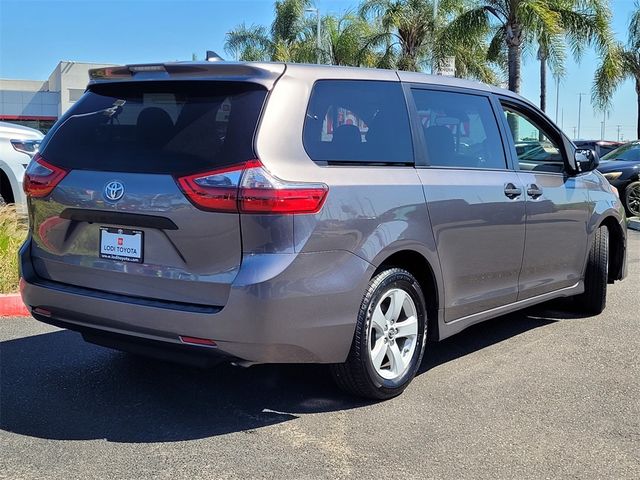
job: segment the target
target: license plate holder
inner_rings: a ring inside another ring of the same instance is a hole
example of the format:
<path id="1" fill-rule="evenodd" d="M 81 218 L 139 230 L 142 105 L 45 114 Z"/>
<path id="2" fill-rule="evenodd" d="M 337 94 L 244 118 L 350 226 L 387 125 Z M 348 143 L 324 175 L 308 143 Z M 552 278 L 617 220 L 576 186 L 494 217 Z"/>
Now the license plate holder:
<path id="1" fill-rule="evenodd" d="M 128 229 L 109 227 L 100 227 L 100 237 L 99 254 L 100 258 L 135 263 L 143 263 L 144 232 L 140 230 Z"/>

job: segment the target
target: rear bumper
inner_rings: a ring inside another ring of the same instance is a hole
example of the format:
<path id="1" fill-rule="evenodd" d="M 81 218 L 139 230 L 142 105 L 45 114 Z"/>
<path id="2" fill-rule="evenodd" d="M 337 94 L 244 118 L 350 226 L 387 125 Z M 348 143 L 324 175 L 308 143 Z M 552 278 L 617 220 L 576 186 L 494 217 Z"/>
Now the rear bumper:
<path id="1" fill-rule="evenodd" d="M 57 327 L 70 329 L 81 333 L 85 341 L 106 347 L 123 351 L 135 353 L 160 360 L 169 361 L 201 367 L 210 367 L 222 362 L 238 360 L 228 355 L 216 348 L 204 348 L 191 345 L 170 343 L 165 341 L 150 340 L 146 338 L 128 334 L 121 334 L 68 322 L 33 313 L 33 317 L 40 321 Z"/>
<path id="2" fill-rule="evenodd" d="M 256 363 L 336 363 L 345 361 L 351 346 L 359 305 L 374 267 L 359 257 L 346 251 L 288 254 L 270 254 L 246 256 L 231 289 L 227 305 L 206 311 L 178 305 L 117 296 L 43 280 L 36 275 L 31 264 L 30 245 L 28 240 L 20 250 L 21 292 L 24 303 L 31 309 L 38 307 L 52 312 L 50 318 L 34 315 L 38 319 L 74 330 L 133 337 L 138 340 L 174 347 L 182 345 L 180 335 L 214 340 L 221 355 Z M 211 347 L 195 347 L 212 351 Z"/>

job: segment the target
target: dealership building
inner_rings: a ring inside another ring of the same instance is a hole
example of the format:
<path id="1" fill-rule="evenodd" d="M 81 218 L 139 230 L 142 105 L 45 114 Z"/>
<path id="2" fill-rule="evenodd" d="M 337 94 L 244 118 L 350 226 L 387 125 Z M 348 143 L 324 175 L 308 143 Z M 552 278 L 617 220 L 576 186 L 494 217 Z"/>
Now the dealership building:
<path id="1" fill-rule="evenodd" d="M 83 93 L 89 80 L 88 69 L 110 66 L 112 64 L 102 64 L 67 61 L 60 61 L 47 80 L 26 80 L 0 79 L 0 121 L 5 121 L 20 124 L 46 132 L 53 124 Z"/>

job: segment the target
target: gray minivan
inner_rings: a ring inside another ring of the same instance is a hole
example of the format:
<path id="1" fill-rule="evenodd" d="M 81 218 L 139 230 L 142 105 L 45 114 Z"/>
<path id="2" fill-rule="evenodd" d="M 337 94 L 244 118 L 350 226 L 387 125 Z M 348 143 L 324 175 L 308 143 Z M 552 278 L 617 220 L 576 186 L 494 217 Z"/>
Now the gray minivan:
<path id="1" fill-rule="evenodd" d="M 428 340 L 441 340 L 477 322 L 558 297 L 577 297 L 576 307 L 597 315 L 605 306 L 607 284 L 626 275 L 626 231 L 624 211 L 615 190 L 595 169 L 597 160 L 590 151 L 577 151 L 564 134 L 532 104 L 507 90 L 457 79 L 396 71 L 288 64 L 187 62 L 92 69 L 88 90 L 52 128 L 25 173 L 31 234 L 20 252 L 22 297 L 37 320 L 81 332 L 87 341 L 118 349 L 184 361 L 228 361 L 243 365 L 259 363 L 327 363 L 340 386 L 358 395 L 381 399 L 400 394 L 417 372 Z"/>

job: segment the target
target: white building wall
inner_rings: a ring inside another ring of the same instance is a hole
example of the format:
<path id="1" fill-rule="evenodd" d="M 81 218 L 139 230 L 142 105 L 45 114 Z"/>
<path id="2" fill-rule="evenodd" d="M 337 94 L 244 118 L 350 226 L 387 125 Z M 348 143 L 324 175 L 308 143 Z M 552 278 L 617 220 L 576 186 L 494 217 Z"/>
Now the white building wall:
<path id="1" fill-rule="evenodd" d="M 66 61 L 60 61 L 47 80 L 22 80 L 0 79 L 0 118 L 19 120 L 22 117 L 29 119 L 40 117 L 50 119 L 58 118 L 82 95 L 89 81 L 88 69 L 111 66 L 111 64 L 101 64 Z"/>
<path id="2" fill-rule="evenodd" d="M 111 64 L 82 63 L 70 61 L 63 61 L 58 64 L 52 75 L 56 77 L 49 80 L 50 90 L 52 90 L 52 83 L 60 93 L 59 116 L 63 114 L 71 105 L 77 101 L 84 91 L 89 81 L 88 70 L 90 69 L 111 66 Z"/>

